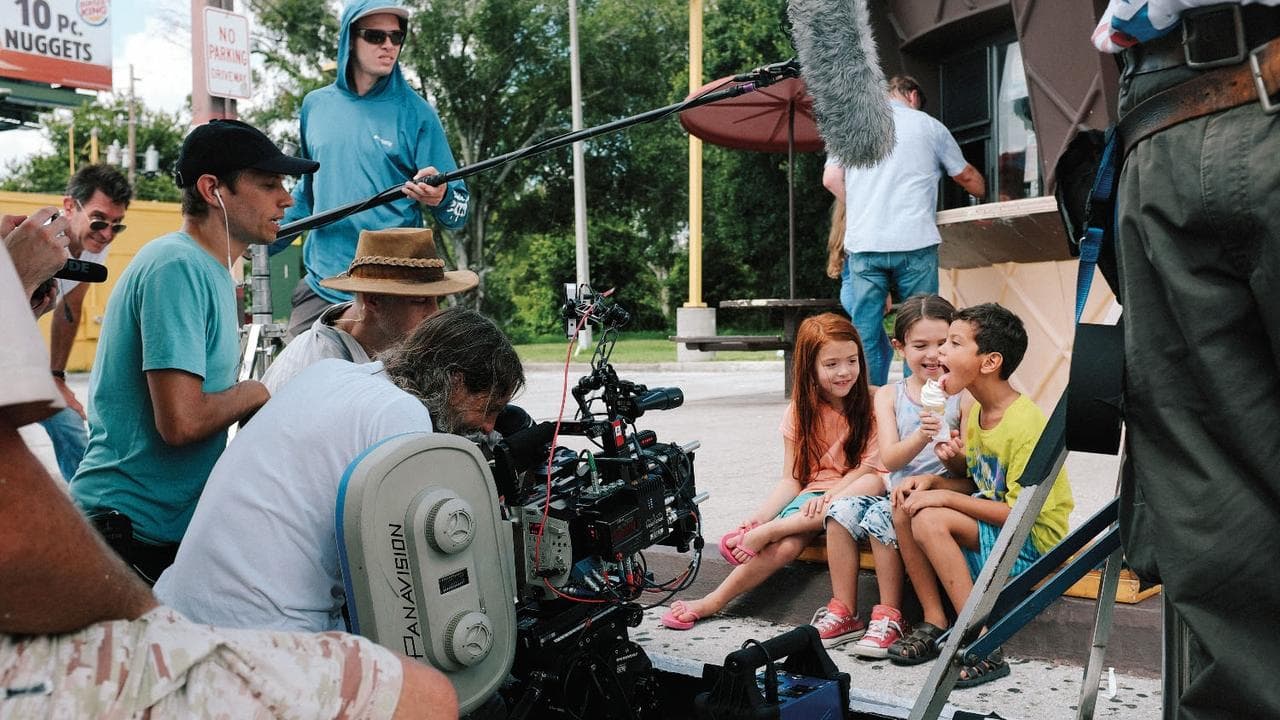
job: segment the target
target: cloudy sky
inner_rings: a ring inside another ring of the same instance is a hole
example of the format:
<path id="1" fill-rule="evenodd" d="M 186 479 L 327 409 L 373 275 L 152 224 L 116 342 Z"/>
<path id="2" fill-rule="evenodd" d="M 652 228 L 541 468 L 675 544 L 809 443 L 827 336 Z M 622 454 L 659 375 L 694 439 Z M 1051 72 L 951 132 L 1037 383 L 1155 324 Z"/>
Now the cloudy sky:
<path id="1" fill-rule="evenodd" d="M 113 83 L 117 93 L 128 94 L 129 64 L 134 64 L 135 91 L 140 101 L 148 107 L 172 112 L 185 109 L 186 98 L 191 92 L 190 14 L 191 0 L 111 0 Z M 40 152 L 47 152 L 48 147 L 38 130 L 19 130 L 0 133 L 0 172 L 12 162 Z"/>

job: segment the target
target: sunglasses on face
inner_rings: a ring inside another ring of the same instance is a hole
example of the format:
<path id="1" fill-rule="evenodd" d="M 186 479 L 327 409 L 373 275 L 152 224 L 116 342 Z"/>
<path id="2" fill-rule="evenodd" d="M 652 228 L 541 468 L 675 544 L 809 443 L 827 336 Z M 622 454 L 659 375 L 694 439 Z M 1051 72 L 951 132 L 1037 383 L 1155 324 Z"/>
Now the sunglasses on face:
<path id="1" fill-rule="evenodd" d="M 376 29 L 360 28 L 356 28 L 355 34 L 367 42 L 374 45 L 381 45 L 389 38 L 393 46 L 401 46 L 405 38 L 405 32 L 397 30 L 389 31 Z"/>
<path id="2" fill-rule="evenodd" d="M 113 235 L 118 235 L 124 232 L 127 228 L 126 224 L 118 223 L 114 223 L 101 219 L 91 219 L 89 223 L 89 229 L 93 232 L 100 232 L 108 228 L 112 229 Z M 85 212 L 83 205 L 77 199 L 76 203 L 81 212 Z"/>

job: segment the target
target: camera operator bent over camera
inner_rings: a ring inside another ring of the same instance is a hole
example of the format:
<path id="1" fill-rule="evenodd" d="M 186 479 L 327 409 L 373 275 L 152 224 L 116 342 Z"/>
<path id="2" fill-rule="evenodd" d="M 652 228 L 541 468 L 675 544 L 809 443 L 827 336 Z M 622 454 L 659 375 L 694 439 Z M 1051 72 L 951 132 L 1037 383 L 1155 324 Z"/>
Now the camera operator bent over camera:
<path id="1" fill-rule="evenodd" d="M 155 585 L 158 597 L 197 621 L 229 626 L 321 631 L 343 629 L 342 609 L 345 601 L 337 551 L 335 513 L 339 483 L 349 464 L 366 449 L 397 434 L 435 430 L 447 432 L 492 431 L 498 413 L 524 384 L 523 369 L 509 341 L 491 321 L 473 311 L 452 307 L 423 322 L 402 344 L 385 352 L 379 362 L 360 365 L 327 359 L 306 369 L 280 391 L 239 433 L 214 468 L 173 565 Z"/>

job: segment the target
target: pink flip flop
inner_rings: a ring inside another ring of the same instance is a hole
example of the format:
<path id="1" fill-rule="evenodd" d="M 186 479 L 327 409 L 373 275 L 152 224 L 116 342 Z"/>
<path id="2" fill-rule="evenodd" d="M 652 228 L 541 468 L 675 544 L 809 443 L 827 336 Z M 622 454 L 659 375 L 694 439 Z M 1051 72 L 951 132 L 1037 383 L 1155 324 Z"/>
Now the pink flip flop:
<path id="1" fill-rule="evenodd" d="M 748 560 L 755 557 L 757 553 L 741 544 L 743 538 L 749 529 L 745 528 L 740 528 L 723 535 L 719 542 L 719 551 L 723 558 L 731 565 L 735 566 L 743 564 L 744 561 L 739 561 L 733 554 L 733 549 L 739 549 L 748 556 Z M 738 538 L 738 543 L 732 548 L 727 544 L 730 538 Z"/>
<path id="2" fill-rule="evenodd" d="M 683 602 L 677 601 L 671 605 L 670 609 L 660 618 L 660 622 L 666 627 L 674 630 L 685 631 L 692 629 L 697 622 L 701 619 L 697 613 L 687 609 Z M 692 615 L 694 620 L 680 620 L 677 615 Z"/>

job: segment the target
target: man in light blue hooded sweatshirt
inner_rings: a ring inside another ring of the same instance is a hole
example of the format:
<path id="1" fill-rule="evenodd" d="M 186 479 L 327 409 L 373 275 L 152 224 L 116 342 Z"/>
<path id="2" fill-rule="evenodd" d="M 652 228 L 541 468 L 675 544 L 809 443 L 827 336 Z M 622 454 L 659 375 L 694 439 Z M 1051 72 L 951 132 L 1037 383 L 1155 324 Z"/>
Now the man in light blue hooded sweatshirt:
<path id="1" fill-rule="evenodd" d="M 424 207 L 447 229 L 460 229 L 468 218 L 469 194 L 461 179 L 440 187 L 408 180 L 450 171 L 457 167 L 437 113 L 405 80 L 397 61 L 408 30 L 409 11 L 390 0 L 352 0 L 343 9 L 338 49 L 338 72 L 334 83 L 308 94 L 303 101 L 300 124 L 301 156 L 320 161 L 325 172 L 303 178 L 293 191 L 294 204 L 283 220 L 287 223 L 372 196 L 403 181 L 406 198 L 360 212 L 309 233 L 303 251 L 306 273 L 293 293 L 288 340 L 311 327 L 315 319 L 331 305 L 353 300 L 349 294 L 322 287 L 319 280 L 344 272 L 352 261 L 361 230 L 424 226 Z M 288 241 L 273 246 L 273 252 L 284 248 Z"/>

